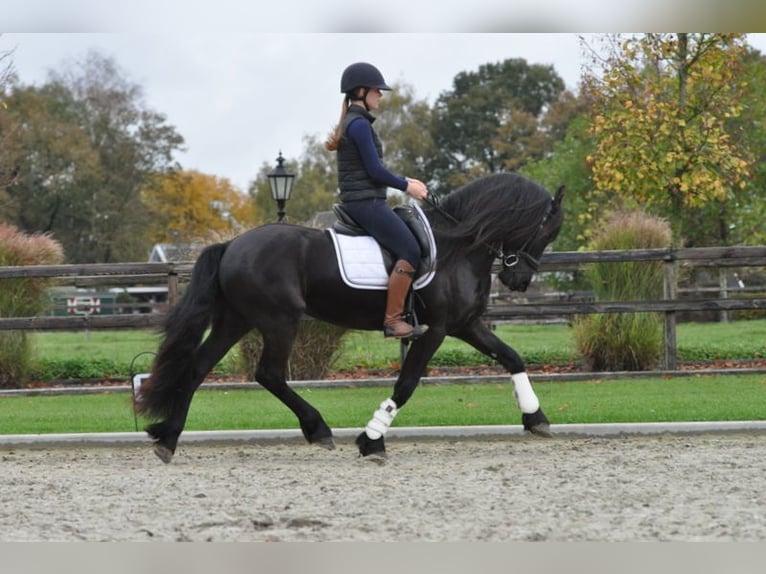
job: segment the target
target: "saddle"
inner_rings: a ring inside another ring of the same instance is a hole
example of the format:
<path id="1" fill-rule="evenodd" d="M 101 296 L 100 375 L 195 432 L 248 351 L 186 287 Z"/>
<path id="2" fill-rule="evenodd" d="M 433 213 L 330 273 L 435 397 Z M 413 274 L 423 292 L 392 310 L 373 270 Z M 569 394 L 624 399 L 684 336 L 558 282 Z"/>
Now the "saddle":
<path id="1" fill-rule="evenodd" d="M 382 247 L 361 227 L 353 219 L 343 208 L 342 204 L 334 204 L 333 211 L 337 220 L 327 231 L 332 238 L 344 283 L 354 288 L 387 290 L 388 286 L 388 279 L 395 263 L 394 256 L 387 250 Z M 393 209 L 413 233 L 421 248 L 421 260 L 413 285 L 413 290 L 421 289 L 430 283 L 436 271 L 436 245 L 430 223 L 418 205 L 408 206 L 398 206 Z"/>

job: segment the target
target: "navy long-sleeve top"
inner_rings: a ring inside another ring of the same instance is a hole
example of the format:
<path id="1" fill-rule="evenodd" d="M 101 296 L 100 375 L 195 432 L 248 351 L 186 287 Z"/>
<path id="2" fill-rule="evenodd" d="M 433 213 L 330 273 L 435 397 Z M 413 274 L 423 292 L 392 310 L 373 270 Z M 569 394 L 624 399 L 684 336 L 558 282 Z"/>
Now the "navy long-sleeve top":
<path id="1" fill-rule="evenodd" d="M 374 144 L 372 128 L 371 123 L 363 118 L 356 118 L 348 126 L 346 134 L 356 145 L 365 168 L 371 179 L 377 182 L 402 191 L 406 191 L 408 183 L 406 178 L 396 175 L 389 171 L 382 163 Z"/>

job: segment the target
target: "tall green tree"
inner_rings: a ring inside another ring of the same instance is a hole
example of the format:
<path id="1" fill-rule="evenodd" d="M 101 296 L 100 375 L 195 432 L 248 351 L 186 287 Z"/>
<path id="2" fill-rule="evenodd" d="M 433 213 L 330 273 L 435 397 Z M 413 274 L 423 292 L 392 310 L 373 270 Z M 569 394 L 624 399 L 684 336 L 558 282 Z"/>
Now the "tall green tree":
<path id="1" fill-rule="evenodd" d="M 704 220 L 713 222 L 712 228 L 725 243 L 762 245 L 766 240 L 766 202 L 763 197 L 766 186 L 766 55 L 748 46 L 743 59 L 742 77 L 747 83 L 746 90 L 741 101 L 742 105 L 741 115 L 728 121 L 734 142 L 750 151 L 753 159 L 749 174 L 745 181 L 745 187 L 733 194 L 730 201 L 717 202 L 709 206 L 704 216 Z"/>
<path id="2" fill-rule="evenodd" d="M 431 108 L 426 99 L 419 99 L 411 85 L 404 83 L 396 83 L 391 92 L 386 92 L 375 125 L 384 144 L 384 161 L 392 172 L 422 180 L 429 184 L 434 178 L 430 170 L 433 159 L 438 153 L 432 135 L 431 127 L 433 119 Z"/>
<path id="3" fill-rule="evenodd" d="M 452 89 L 443 93 L 438 97 L 433 110 L 433 140 L 440 154 L 432 163 L 431 170 L 437 177 L 440 188 L 451 189 L 473 178 L 489 173 L 518 168 L 531 159 L 542 157 L 555 139 L 554 133 L 562 137 L 563 131 L 560 126 L 558 132 L 547 133 L 542 127 L 545 116 L 553 104 L 561 99 L 566 87 L 551 65 L 529 65 L 523 58 L 482 65 L 476 72 L 462 72 L 455 77 Z"/>
<path id="4" fill-rule="evenodd" d="M 594 147 L 593 139 L 588 135 L 588 115 L 582 113 L 569 123 L 567 132 L 563 139 L 554 143 L 551 152 L 543 158 L 527 162 L 518 172 L 537 181 L 553 193 L 562 185 L 566 188 L 565 215 L 565 222 L 553 246 L 556 251 L 576 250 L 584 246 L 588 235 L 587 231 L 591 224 L 588 211 L 588 193 L 591 187 L 590 170 L 587 159 L 593 153 Z"/>
<path id="5" fill-rule="evenodd" d="M 594 199 L 625 202 L 627 207 L 640 205 L 670 219 L 676 232 L 690 244 L 702 244 L 711 239 L 699 219 L 706 205 L 729 206 L 746 187 L 753 157 L 732 131 L 734 119 L 743 113 L 742 99 L 747 87 L 743 75 L 744 34 L 677 33 L 673 34 L 647 34 L 617 38 L 611 53 L 606 56 L 601 72 L 587 71 L 583 79 L 593 103 L 591 132 L 597 143 L 591 159 Z"/>
<path id="6" fill-rule="evenodd" d="M 16 88 L 7 99 L 8 121 L 1 127 L 11 140 L 3 149 L 12 164 L 14 177 L 5 188 L 15 205 L 15 221 L 20 228 L 30 233 L 41 232 L 55 234 L 64 246 L 65 253 L 71 251 L 76 240 L 76 230 L 89 228 L 91 222 L 84 212 L 90 201 L 79 184 L 98 171 L 98 156 L 87 135 L 80 127 L 74 109 L 77 105 L 69 93 L 60 86 L 47 85 L 42 87 Z"/>
<path id="7" fill-rule="evenodd" d="M 18 223 L 27 232 L 47 231 L 63 243 L 68 261 L 85 263 L 145 259 L 147 250 L 147 227 L 150 219 L 141 202 L 140 192 L 155 174 L 175 168 L 172 154 L 181 149 L 183 139 L 161 114 L 151 110 L 145 105 L 141 88 L 129 81 L 114 61 L 95 52 L 89 52 L 83 59 L 51 73 L 47 82 L 41 88 L 21 87 L 14 89 L 8 103 L 10 112 L 20 127 L 17 178 L 5 189 L 18 205 Z"/>
<path id="8" fill-rule="evenodd" d="M 15 158 L 12 154 L 11 145 L 16 129 L 8 111 L 8 105 L 6 99 L 6 94 L 14 76 L 13 51 L 2 49 L 0 53 L 0 222 L 14 218 L 16 211 L 15 206 L 5 188 L 12 182 L 15 176 Z"/>

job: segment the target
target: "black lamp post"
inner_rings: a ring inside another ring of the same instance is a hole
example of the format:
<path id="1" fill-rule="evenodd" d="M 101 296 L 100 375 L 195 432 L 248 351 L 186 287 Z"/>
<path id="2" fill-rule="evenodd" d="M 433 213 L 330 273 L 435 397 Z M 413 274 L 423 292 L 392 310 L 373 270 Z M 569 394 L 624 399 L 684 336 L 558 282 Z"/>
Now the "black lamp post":
<path id="1" fill-rule="evenodd" d="M 268 175 L 271 192 L 273 199 L 277 202 L 278 212 L 278 221 L 283 222 L 285 214 L 285 204 L 290 198 L 294 182 L 295 175 L 287 171 L 283 166 L 284 160 L 281 150 L 277 159 L 277 167 L 272 170 Z"/>

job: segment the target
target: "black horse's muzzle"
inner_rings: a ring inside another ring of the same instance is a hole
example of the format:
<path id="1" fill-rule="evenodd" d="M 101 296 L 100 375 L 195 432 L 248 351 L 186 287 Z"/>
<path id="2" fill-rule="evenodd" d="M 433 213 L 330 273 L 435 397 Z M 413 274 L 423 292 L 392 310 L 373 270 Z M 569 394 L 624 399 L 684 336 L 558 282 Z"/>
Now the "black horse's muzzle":
<path id="1" fill-rule="evenodd" d="M 539 259 L 534 257 L 526 251 L 521 251 L 502 257 L 503 268 L 498 276 L 501 282 L 512 291 L 517 291 L 524 292 L 528 288 L 534 274 L 539 268 Z"/>

